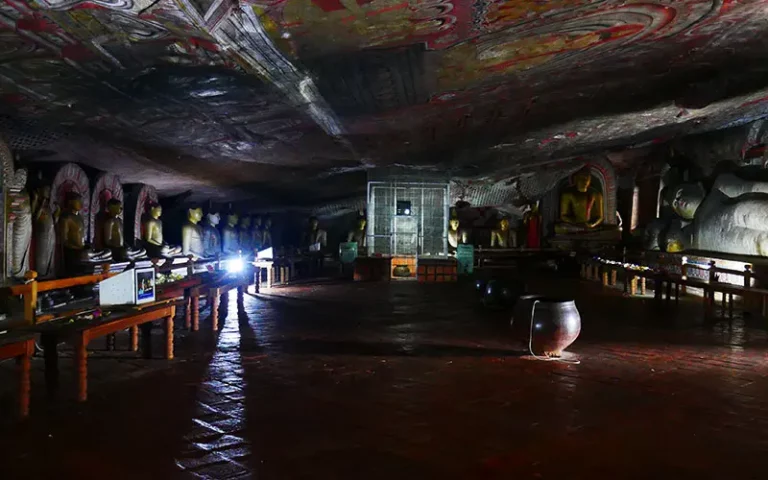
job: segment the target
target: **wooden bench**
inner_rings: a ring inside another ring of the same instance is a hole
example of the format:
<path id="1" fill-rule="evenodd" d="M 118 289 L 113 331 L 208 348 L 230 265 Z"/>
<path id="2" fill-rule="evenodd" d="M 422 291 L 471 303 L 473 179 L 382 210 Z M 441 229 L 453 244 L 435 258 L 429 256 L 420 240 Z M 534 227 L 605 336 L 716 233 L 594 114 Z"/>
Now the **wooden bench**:
<path id="1" fill-rule="evenodd" d="M 0 335 L 0 360 L 15 358 L 19 364 L 19 381 L 18 392 L 19 416 L 23 418 L 27 417 L 29 413 L 30 385 L 30 378 L 31 358 L 34 352 L 34 334 L 31 332 L 20 332 L 12 331 Z"/>
<path id="2" fill-rule="evenodd" d="M 69 342 L 74 346 L 78 388 L 78 400 L 84 402 L 87 398 L 87 346 L 91 340 L 128 329 L 130 330 L 130 347 L 132 351 L 138 351 L 138 331 L 141 326 L 145 357 L 151 356 L 151 323 L 158 320 L 164 320 L 165 338 L 165 358 L 173 360 L 173 331 L 174 319 L 177 302 L 159 302 L 154 304 L 144 305 L 127 310 L 116 312 L 106 316 L 83 319 L 62 318 L 32 327 L 34 331 L 40 333 L 44 351 L 46 384 L 49 394 L 54 395 L 58 388 L 58 343 Z"/>

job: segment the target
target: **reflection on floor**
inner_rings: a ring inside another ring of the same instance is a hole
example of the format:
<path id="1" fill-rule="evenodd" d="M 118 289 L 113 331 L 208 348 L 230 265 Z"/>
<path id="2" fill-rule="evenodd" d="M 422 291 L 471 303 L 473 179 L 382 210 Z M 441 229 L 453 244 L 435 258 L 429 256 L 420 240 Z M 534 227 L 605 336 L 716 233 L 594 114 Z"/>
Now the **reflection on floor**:
<path id="1" fill-rule="evenodd" d="M 179 339 L 176 361 L 144 360 L 118 355 L 93 355 L 94 381 L 87 404 L 76 405 L 65 388 L 58 403 L 45 402 L 42 378 L 33 378 L 33 416 L 24 424 L 6 424 L 0 434 L 0 478 L 111 478 L 413 479 L 522 478 L 751 478 L 765 462 L 762 454 L 768 444 L 768 370 L 766 333 L 759 321 L 702 325 L 698 302 L 684 302 L 677 311 L 659 313 L 647 299 L 627 298 L 591 283 L 547 279 L 534 283 L 533 289 L 573 293 L 583 316 L 583 335 L 569 350 L 583 362 L 573 365 L 533 361 L 508 337 L 508 313 L 486 311 L 478 306 L 470 285 L 421 285 L 416 283 L 311 285 L 273 290 L 272 294 L 241 299 L 231 294 L 222 331 L 216 338 L 206 331 Z M 12 365 L 3 364 L 0 373 L 3 412 L 13 409 L 2 385 L 12 384 Z M 64 370 L 61 383 L 75 379 Z M 42 366 L 37 360 L 32 368 L 41 376 Z"/>

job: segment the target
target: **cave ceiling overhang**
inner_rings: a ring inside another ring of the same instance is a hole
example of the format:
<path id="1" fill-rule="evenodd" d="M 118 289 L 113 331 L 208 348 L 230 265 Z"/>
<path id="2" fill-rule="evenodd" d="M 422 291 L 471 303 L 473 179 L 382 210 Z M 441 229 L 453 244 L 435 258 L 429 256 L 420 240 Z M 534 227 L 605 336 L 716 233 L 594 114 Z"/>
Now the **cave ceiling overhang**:
<path id="1" fill-rule="evenodd" d="M 688 134 L 717 130 L 762 118 L 768 113 L 768 71 L 762 61 L 768 41 L 768 0 L 506 0 L 238 0 L 8 0 L 0 4 L 0 94 L 5 124 L 27 158 L 42 161 L 74 160 L 119 174 L 125 182 L 147 182 L 169 195 L 190 189 L 198 198 L 254 199 L 258 202 L 299 203 L 359 195 L 367 168 L 392 165 L 454 172 L 458 176 L 505 176 L 599 149 L 659 143 Z"/>

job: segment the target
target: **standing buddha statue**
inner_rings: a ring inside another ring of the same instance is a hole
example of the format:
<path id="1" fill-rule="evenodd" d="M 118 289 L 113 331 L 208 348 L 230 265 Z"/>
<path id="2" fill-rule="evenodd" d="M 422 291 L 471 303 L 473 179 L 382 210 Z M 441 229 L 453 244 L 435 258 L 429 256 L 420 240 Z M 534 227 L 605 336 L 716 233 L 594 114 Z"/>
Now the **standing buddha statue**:
<path id="1" fill-rule="evenodd" d="M 238 254 L 240 249 L 238 238 L 238 233 L 236 228 L 239 219 L 237 213 L 230 213 L 227 217 L 227 223 L 224 227 L 222 233 L 223 254 L 230 255 Z"/>
<path id="2" fill-rule="evenodd" d="M 145 222 L 142 229 L 143 241 L 149 256 L 154 258 L 179 256 L 183 250 L 178 246 L 171 247 L 164 241 L 162 220 L 160 218 L 162 215 L 162 207 L 156 203 L 149 204 L 149 217 Z"/>
<path id="3" fill-rule="evenodd" d="M 55 246 L 56 242 L 55 220 L 49 206 L 51 189 L 49 185 L 44 185 L 37 188 L 33 196 L 32 205 L 34 224 L 33 229 L 35 241 L 35 268 L 38 274 L 38 278 L 46 278 L 51 277 L 54 273 Z"/>
<path id="4" fill-rule="evenodd" d="M 539 202 L 537 201 L 531 205 L 530 211 L 526 212 L 523 218 L 523 223 L 526 229 L 526 248 L 540 248 L 541 244 L 541 215 L 539 211 Z"/>
<path id="5" fill-rule="evenodd" d="M 29 270 L 32 233 L 32 213 L 29 196 L 26 189 L 27 175 L 27 169 L 17 169 L 10 185 L 9 202 L 9 221 L 11 257 L 10 276 L 14 278 L 24 278 L 25 273 Z"/>
<path id="6" fill-rule="evenodd" d="M 205 256 L 203 244 L 203 236 L 202 227 L 197 224 L 201 221 L 203 213 L 201 208 L 189 208 L 187 212 L 187 220 L 182 228 L 182 254 L 186 256 L 191 255 L 195 258 L 200 258 Z"/>

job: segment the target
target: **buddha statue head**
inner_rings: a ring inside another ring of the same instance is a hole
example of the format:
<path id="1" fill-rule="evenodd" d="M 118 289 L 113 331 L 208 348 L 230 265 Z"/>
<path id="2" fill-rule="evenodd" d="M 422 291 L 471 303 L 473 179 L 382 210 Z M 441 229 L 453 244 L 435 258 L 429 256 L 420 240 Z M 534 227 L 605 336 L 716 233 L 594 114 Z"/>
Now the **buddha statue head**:
<path id="1" fill-rule="evenodd" d="M 187 217 L 189 222 L 195 224 L 199 223 L 199 222 L 202 218 L 202 209 L 198 207 L 194 208 L 189 208 L 188 210 Z"/>
<path id="2" fill-rule="evenodd" d="M 572 183 L 576 189 L 580 192 L 584 193 L 588 191 L 591 185 L 592 178 L 590 170 L 588 167 L 584 167 L 573 174 L 572 179 Z"/>
<path id="3" fill-rule="evenodd" d="M 240 218 L 240 222 L 239 224 L 242 229 L 246 229 L 250 228 L 251 224 L 251 217 L 247 215 L 244 216 Z"/>
<path id="4" fill-rule="evenodd" d="M 227 225 L 232 228 L 236 227 L 238 223 L 239 219 L 239 216 L 235 213 L 229 213 L 227 217 Z"/>
<path id="5" fill-rule="evenodd" d="M 451 218 L 449 221 L 449 229 L 452 231 L 457 231 L 459 228 L 460 222 L 458 218 Z"/>
<path id="6" fill-rule="evenodd" d="M 674 198 L 672 202 L 672 208 L 680 217 L 686 220 L 693 220 L 696 212 L 703 201 L 705 196 L 704 188 L 698 184 L 693 184 L 692 183 L 679 185 L 674 191 Z"/>
<path id="7" fill-rule="evenodd" d="M 260 216 L 257 216 L 253 217 L 253 227 L 257 229 L 259 229 L 262 225 L 262 219 Z"/>
<path id="8" fill-rule="evenodd" d="M 499 221 L 499 230 L 503 232 L 504 232 L 508 231 L 510 227 L 510 223 L 508 218 L 504 217 Z"/>
<path id="9" fill-rule="evenodd" d="M 220 214 L 216 212 L 212 213 L 208 213 L 207 215 L 208 223 L 212 226 L 217 226 L 220 222 Z"/>
<path id="10" fill-rule="evenodd" d="M 316 217 L 312 216 L 314 217 L 310 217 L 308 223 L 309 223 L 309 227 L 311 231 L 315 231 L 318 229 L 319 225 L 319 221 Z"/>
<path id="11" fill-rule="evenodd" d="M 150 217 L 156 220 L 158 220 L 162 215 L 162 207 L 157 203 L 153 203 L 149 205 L 149 211 Z"/>
<path id="12" fill-rule="evenodd" d="M 270 217 L 266 217 L 266 218 L 264 221 L 264 225 L 265 229 L 270 229 L 272 225 L 272 221 Z"/>
<path id="13" fill-rule="evenodd" d="M 79 213 L 83 206 L 82 197 L 80 194 L 74 191 L 66 192 L 65 201 L 66 209 L 70 212 L 75 214 Z"/>
<path id="14" fill-rule="evenodd" d="M 106 206 L 106 210 L 109 215 L 114 218 L 119 217 L 123 210 L 122 204 L 118 199 L 113 198 L 108 201 Z"/>

